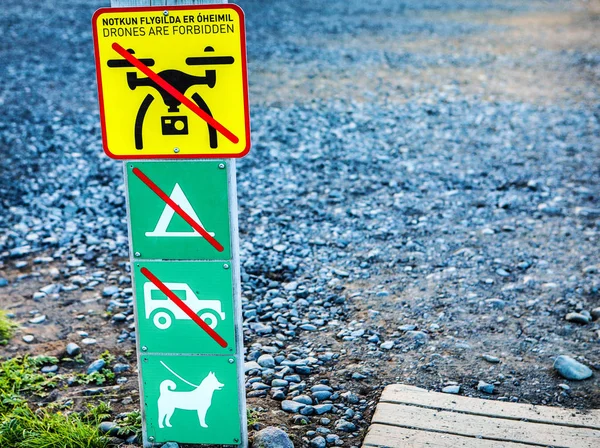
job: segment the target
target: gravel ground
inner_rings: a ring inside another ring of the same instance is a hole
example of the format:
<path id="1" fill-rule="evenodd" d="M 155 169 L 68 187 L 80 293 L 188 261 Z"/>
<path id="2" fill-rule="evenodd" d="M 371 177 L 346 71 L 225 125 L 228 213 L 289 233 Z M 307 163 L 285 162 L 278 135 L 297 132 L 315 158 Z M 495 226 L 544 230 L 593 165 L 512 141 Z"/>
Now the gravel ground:
<path id="1" fill-rule="evenodd" d="M 249 407 L 255 410 L 256 429 L 275 424 L 287 430 L 297 446 L 359 446 L 383 386 L 396 382 L 491 399 L 588 409 L 600 407 L 600 262 L 598 258 L 600 225 L 600 1 L 425 0 L 420 2 L 384 0 L 372 5 L 352 0 L 285 2 L 251 0 L 238 2 L 246 12 L 252 117 L 253 149 L 238 165 L 242 272 Z M 88 365 L 108 348 L 124 363 L 135 364 L 128 255 L 124 193 L 120 163 L 105 158 L 101 148 L 90 26 L 91 13 L 104 3 L 78 0 L 59 10 L 54 2 L 41 0 L 33 5 L 14 2 L 0 11 L 0 154 L 0 308 L 8 308 L 22 325 L 21 333 L 0 353 L 5 355 L 63 353 L 67 342 L 79 343 Z M 139 406 L 134 365 L 108 395 L 117 411 L 130 411 Z M 592 368 L 592 378 L 581 381 L 567 380 L 552 367 L 555 357 L 565 354 Z M 81 388 L 72 387 L 52 398 L 82 404 Z M 59 374 L 88 368 L 61 364 Z"/>

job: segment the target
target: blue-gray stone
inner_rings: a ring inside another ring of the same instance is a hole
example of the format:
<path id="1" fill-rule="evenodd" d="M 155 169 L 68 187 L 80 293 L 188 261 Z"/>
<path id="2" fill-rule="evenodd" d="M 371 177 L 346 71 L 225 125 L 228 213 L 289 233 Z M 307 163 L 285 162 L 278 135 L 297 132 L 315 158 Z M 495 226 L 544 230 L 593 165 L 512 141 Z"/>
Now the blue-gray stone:
<path id="1" fill-rule="evenodd" d="M 310 374 L 312 370 L 310 367 L 306 366 L 296 366 L 295 369 L 297 373 L 301 374 L 306 375 Z"/>
<path id="2" fill-rule="evenodd" d="M 273 330 L 272 326 L 263 324 L 261 323 L 250 323 L 250 328 L 259 335 L 270 334 Z"/>
<path id="3" fill-rule="evenodd" d="M 256 433 L 253 439 L 252 448 L 295 448 L 289 437 L 283 430 L 273 427 L 267 427 Z"/>
<path id="4" fill-rule="evenodd" d="M 447 386 L 442 389 L 442 392 L 452 394 L 459 394 L 460 390 L 460 386 L 458 385 L 449 385 L 451 386 Z"/>
<path id="5" fill-rule="evenodd" d="M 168 442 L 161 446 L 163 447 L 160 448 L 179 448 L 179 444 L 176 442 Z"/>
<path id="6" fill-rule="evenodd" d="M 83 392 L 83 395 L 86 396 L 92 396 L 101 394 L 105 391 L 104 390 L 103 388 L 93 388 L 89 389 L 85 389 Z"/>
<path id="7" fill-rule="evenodd" d="M 295 415 L 293 418 L 293 423 L 297 425 L 307 425 L 310 421 L 306 416 L 300 415 Z"/>
<path id="8" fill-rule="evenodd" d="M 9 283 L 7 279 L 0 277 L 0 287 L 4 287 L 8 285 Z"/>
<path id="9" fill-rule="evenodd" d="M 314 410 L 317 415 L 321 415 L 329 412 L 333 409 L 333 405 L 331 404 L 321 404 L 313 406 Z"/>
<path id="10" fill-rule="evenodd" d="M 119 292 L 119 288 L 116 286 L 108 286 L 104 288 L 102 294 L 105 297 L 109 297 Z"/>
<path id="11" fill-rule="evenodd" d="M 278 389 L 272 391 L 272 395 L 271 396 L 274 400 L 281 401 L 285 399 L 286 395 L 282 390 L 278 390 Z"/>
<path id="12" fill-rule="evenodd" d="M 588 316 L 581 313 L 572 312 L 567 314 L 565 318 L 567 321 L 583 325 L 585 325 L 591 322 L 591 316 Z"/>
<path id="13" fill-rule="evenodd" d="M 298 402 L 290 400 L 284 400 L 282 403 L 282 409 L 286 412 L 295 413 L 299 412 L 299 410 L 306 406 L 305 404 Z"/>
<path id="14" fill-rule="evenodd" d="M 422 344 L 426 343 L 429 337 L 428 334 L 422 331 L 407 331 L 406 334 L 411 337 L 412 337 L 414 341 L 420 344 Z"/>
<path id="15" fill-rule="evenodd" d="M 90 364 L 90 365 L 87 370 L 87 374 L 91 374 L 97 372 L 98 372 L 103 368 L 105 367 L 106 363 L 103 359 L 99 359 Z"/>
<path id="16" fill-rule="evenodd" d="M 113 322 L 122 322 L 126 321 L 127 317 L 126 315 L 122 313 L 117 313 L 119 314 L 115 314 L 112 318 Z"/>
<path id="17" fill-rule="evenodd" d="M 347 432 L 351 432 L 356 430 L 356 426 L 354 424 L 343 419 L 341 419 L 336 422 L 335 426 L 335 430 L 340 431 Z"/>
<path id="18" fill-rule="evenodd" d="M 107 421 L 109 422 L 104 422 L 100 423 L 99 428 L 99 432 L 103 434 L 106 434 L 110 436 L 117 436 L 119 429 L 119 428 L 115 422 Z"/>
<path id="19" fill-rule="evenodd" d="M 261 367 L 266 368 L 274 368 L 275 366 L 275 361 L 272 355 L 267 354 L 263 354 L 258 358 L 257 362 Z"/>
<path id="20" fill-rule="evenodd" d="M 327 444 L 325 438 L 321 436 L 318 436 L 311 440 L 309 446 L 312 448 L 326 448 Z"/>
<path id="21" fill-rule="evenodd" d="M 118 363 L 113 366 L 113 372 L 118 374 L 129 370 L 130 368 L 130 366 L 128 364 Z"/>
<path id="22" fill-rule="evenodd" d="M 44 366 L 41 370 L 42 373 L 54 373 L 58 371 L 58 367 L 57 365 L 54 365 L 50 366 Z"/>
<path id="23" fill-rule="evenodd" d="M 312 393 L 313 397 L 319 401 L 323 401 L 328 399 L 331 397 L 332 393 L 333 392 L 325 391 L 318 391 Z"/>
<path id="24" fill-rule="evenodd" d="M 69 343 L 66 347 L 66 353 L 70 356 L 76 356 L 79 354 L 80 354 L 81 349 L 80 348 L 76 343 Z"/>
<path id="25" fill-rule="evenodd" d="M 496 364 L 500 362 L 500 359 L 497 357 L 487 354 L 483 354 L 482 357 L 484 360 L 490 363 Z"/>
<path id="26" fill-rule="evenodd" d="M 301 409 L 299 411 L 301 415 L 307 415 L 305 416 L 313 415 L 315 411 L 313 406 L 311 405 L 307 405 Z"/>
<path id="27" fill-rule="evenodd" d="M 302 403 L 308 405 L 312 405 L 313 403 L 312 399 L 307 395 L 300 395 L 294 398 L 293 397 L 293 401 L 300 403 Z"/>
<path id="28" fill-rule="evenodd" d="M 562 355 L 557 357 L 554 363 L 553 368 L 563 377 L 570 380 L 583 380 L 591 377 L 593 373 L 591 369 L 583 364 L 568 356 Z"/>
<path id="29" fill-rule="evenodd" d="M 477 388 L 479 391 L 488 394 L 492 394 L 494 391 L 494 385 L 487 383 L 483 381 L 479 381 Z"/>

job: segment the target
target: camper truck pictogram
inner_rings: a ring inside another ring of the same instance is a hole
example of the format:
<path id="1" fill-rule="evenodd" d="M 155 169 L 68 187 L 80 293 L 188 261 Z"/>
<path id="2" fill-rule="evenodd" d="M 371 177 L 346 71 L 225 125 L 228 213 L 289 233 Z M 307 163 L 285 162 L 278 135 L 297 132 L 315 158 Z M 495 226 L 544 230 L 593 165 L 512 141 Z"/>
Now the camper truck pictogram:
<path id="1" fill-rule="evenodd" d="M 151 282 L 144 283 L 144 301 L 146 318 L 151 320 L 158 329 L 164 330 L 170 327 L 174 319 L 179 320 L 191 320 L 191 318 L 162 292 Z M 190 308 L 211 328 L 215 329 L 220 321 L 225 320 L 225 313 L 222 312 L 221 303 L 219 300 L 200 300 L 187 283 L 165 283 L 165 286 L 178 296 Z"/>

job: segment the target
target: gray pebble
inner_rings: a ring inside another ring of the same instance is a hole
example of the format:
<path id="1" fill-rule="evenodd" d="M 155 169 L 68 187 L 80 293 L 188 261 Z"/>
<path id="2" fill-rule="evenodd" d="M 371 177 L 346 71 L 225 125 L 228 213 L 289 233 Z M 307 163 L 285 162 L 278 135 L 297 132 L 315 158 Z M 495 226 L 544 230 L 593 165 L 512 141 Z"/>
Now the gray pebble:
<path id="1" fill-rule="evenodd" d="M 298 413 L 302 408 L 306 406 L 305 404 L 298 402 L 290 400 L 284 400 L 281 405 L 282 410 L 286 412 L 294 413 Z"/>
<path id="2" fill-rule="evenodd" d="M 253 439 L 252 448 L 295 448 L 289 437 L 283 430 L 273 427 L 268 427 L 261 430 L 255 434 Z"/>
<path id="3" fill-rule="evenodd" d="M 356 425 L 351 422 L 347 421 L 343 419 L 341 419 L 336 422 L 335 426 L 335 430 L 339 431 L 348 432 L 352 432 L 356 430 Z"/>
<path id="4" fill-rule="evenodd" d="M 500 359 L 497 357 L 487 354 L 483 354 L 482 357 L 485 361 L 490 362 L 488 363 L 496 364 L 500 362 Z"/>
<path id="5" fill-rule="evenodd" d="M 394 346 L 394 342 L 392 341 L 386 341 L 380 344 L 380 348 L 384 349 L 385 350 L 389 350 L 393 348 Z"/>
<path id="6" fill-rule="evenodd" d="M 42 323 L 46 321 L 46 316 L 44 315 L 39 315 L 29 320 L 30 323 L 34 324 L 38 324 Z"/>
<path id="7" fill-rule="evenodd" d="M 562 377 L 571 380 L 583 380 L 591 377 L 593 373 L 591 369 L 585 365 L 568 356 L 560 355 L 555 360 L 553 367 Z"/>
<path id="8" fill-rule="evenodd" d="M 334 405 L 330 404 L 321 404 L 313 406 L 314 410 L 317 415 L 321 415 L 332 411 Z"/>
<path id="9" fill-rule="evenodd" d="M 100 423 L 99 428 L 100 433 L 109 435 L 110 436 L 115 436 L 118 434 L 119 428 L 115 422 L 109 421 L 108 422 L 104 422 Z"/>
<path id="10" fill-rule="evenodd" d="M 274 368 L 275 366 L 275 362 L 274 357 L 268 354 L 263 354 L 265 355 L 261 355 L 258 359 L 257 362 L 261 367 L 268 368 Z"/>
<path id="11" fill-rule="evenodd" d="M 79 346 L 77 344 L 73 343 L 69 343 L 66 347 L 66 353 L 70 356 L 76 356 L 80 354 L 81 350 Z"/>
<path id="12" fill-rule="evenodd" d="M 97 372 L 98 372 L 103 368 L 105 367 L 106 363 L 103 359 L 99 359 L 91 363 L 87 370 L 87 374 L 91 374 Z"/>
<path id="13" fill-rule="evenodd" d="M 592 320 L 587 315 L 580 313 L 574 312 L 572 312 L 567 314 L 565 318 L 567 321 L 575 323 L 584 325 L 589 323 Z"/>
<path id="14" fill-rule="evenodd" d="M 327 444 L 325 438 L 321 436 L 318 436 L 313 439 L 310 442 L 309 446 L 312 448 L 326 448 Z"/>
<path id="15" fill-rule="evenodd" d="M 458 385 L 448 385 L 450 386 L 445 386 L 442 390 L 443 393 L 454 394 L 459 394 L 460 392 L 460 386 Z"/>
<path id="16" fill-rule="evenodd" d="M 481 392 L 488 394 L 492 394 L 494 391 L 494 385 L 485 382 L 480 380 L 477 386 L 477 389 Z"/>
<path id="17" fill-rule="evenodd" d="M 107 286 L 103 289 L 102 294 L 105 297 L 109 297 L 119 292 L 119 288 L 117 286 L 111 285 L 113 286 Z"/>
<path id="18" fill-rule="evenodd" d="M 293 397 L 293 401 L 300 403 L 302 403 L 308 405 L 312 405 L 313 403 L 312 399 L 307 395 L 300 395 L 294 398 Z"/>
<path id="19" fill-rule="evenodd" d="M 130 366 L 127 364 L 122 363 L 118 363 L 114 365 L 112 370 L 113 370 L 114 373 L 121 373 L 130 370 Z"/>

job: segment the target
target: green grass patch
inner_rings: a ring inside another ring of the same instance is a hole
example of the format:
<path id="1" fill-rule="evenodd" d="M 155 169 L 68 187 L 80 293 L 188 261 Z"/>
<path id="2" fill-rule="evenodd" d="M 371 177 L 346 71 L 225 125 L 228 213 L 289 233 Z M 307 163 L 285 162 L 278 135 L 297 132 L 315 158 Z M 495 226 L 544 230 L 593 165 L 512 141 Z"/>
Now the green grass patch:
<path id="1" fill-rule="evenodd" d="M 134 411 L 127 414 L 125 418 L 118 422 L 119 429 L 118 434 L 120 435 L 127 436 L 135 434 L 140 441 L 142 438 L 142 417 L 140 411 Z"/>
<path id="2" fill-rule="evenodd" d="M 30 357 L 26 356 L 6 360 L 0 364 L 0 448 L 108 448 L 108 438 L 100 434 L 98 428 L 99 423 L 108 417 L 111 408 L 104 403 L 80 413 L 74 412 L 67 413 L 50 406 L 46 409 L 34 410 L 28 400 L 44 397 L 59 384 L 61 376 L 40 373 L 41 366 L 59 362 L 55 357 Z"/>
<path id="3" fill-rule="evenodd" d="M 68 415 L 58 412 L 53 412 L 45 410 L 32 411 L 28 406 L 21 406 L 16 408 L 7 416 L 3 416 L 0 426 L 0 446 L 5 448 L 108 448 L 108 439 L 101 435 L 98 430 L 99 421 L 74 413 Z"/>
<path id="4" fill-rule="evenodd" d="M 7 312 L 3 310 L 0 310 L 0 345 L 6 345 L 10 339 L 14 336 L 15 331 L 19 326 L 11 320 L 11 319 L 7 317 Z"/>

